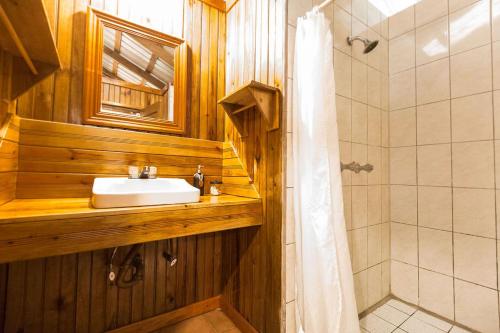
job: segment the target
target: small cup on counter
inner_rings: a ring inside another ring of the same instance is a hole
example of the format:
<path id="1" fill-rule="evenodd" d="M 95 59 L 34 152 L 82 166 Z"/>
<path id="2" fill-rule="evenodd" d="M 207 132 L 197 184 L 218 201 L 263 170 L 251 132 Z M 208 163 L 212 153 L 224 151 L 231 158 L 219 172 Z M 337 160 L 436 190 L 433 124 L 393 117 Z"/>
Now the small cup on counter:
<path id="1" fill-rule="evenodd" d="M 221 194 L 222 194 L 222 182 L 219 180 L 214 180 L 210 182 L 210 194 L 213 196 L 217 196 Z"/>

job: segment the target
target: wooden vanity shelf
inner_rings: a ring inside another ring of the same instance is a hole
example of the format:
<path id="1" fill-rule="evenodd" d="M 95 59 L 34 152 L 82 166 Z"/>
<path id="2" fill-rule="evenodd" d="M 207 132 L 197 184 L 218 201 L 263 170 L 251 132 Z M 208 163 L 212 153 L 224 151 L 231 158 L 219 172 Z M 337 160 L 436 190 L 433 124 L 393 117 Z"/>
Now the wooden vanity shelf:
<path id="1" fill-rule="evenodd" d="M 279 89 L 256 81 L 251 81 L 227 96 L 217 102 L 222 105 L 225 111 L 237 128 L 241 136 L 247 136 L 248 132 L 244 118 L 244 113 L 256 110 L 262 114 L 266 121 L 268 131 L 279 129 L 280 118 L 279 120 L 280 110 L 280 99 L 281 97 Z"/>
<path id="2" fill-rule="evenodd" d="M 199 203 L 141 207 L 98 209 L 91 208 L 88 198 L 34 199 L 16 199 L 0 207 L 0 263 L 94 250 L 159 240 L 262 225 L 262 204 L 261 199 L 246 198 L 228 195 L 222 195 L 217 197 L 202 196 Z"/>
<path id="3" fill-rule="evenodd" d="M 12 68 L 12 89 L 9 99 L 13 100 L 29 89 L 32 86 L 57 70 L 61 65 L 57 49 L 51 29 L 46 9 L 42 0 L 30 0 L 16 1 L 0 0 L 0 45 L 3 50 L 13 55 Z"/>

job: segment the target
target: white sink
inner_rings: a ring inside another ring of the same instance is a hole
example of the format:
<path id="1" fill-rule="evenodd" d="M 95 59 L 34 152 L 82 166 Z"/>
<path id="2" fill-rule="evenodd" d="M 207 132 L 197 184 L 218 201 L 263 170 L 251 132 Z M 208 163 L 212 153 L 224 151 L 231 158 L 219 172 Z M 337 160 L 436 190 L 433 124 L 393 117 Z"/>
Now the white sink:
<path id="1" fill-rule="evenodd" d="M 95 208 L 127 207 L 172 204 L 191 203 L 199 201 L 200 194 L 200 190 L 192 186 L 184 179 L 168 178 L 146 179 L 112 178 L 95 178 L 92 191 L 92 203 Z"/>

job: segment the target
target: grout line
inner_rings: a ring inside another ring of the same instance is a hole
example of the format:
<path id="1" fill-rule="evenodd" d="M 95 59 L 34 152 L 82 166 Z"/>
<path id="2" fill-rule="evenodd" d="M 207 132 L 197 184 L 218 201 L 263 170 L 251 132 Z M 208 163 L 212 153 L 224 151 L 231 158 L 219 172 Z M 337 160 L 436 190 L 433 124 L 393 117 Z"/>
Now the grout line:
<path id="1" fill-rule="evenodd" d="M 416 184 L 420 183 L 419 182 L 418 153 L 416 145 L 418 141 L 418 115 L 415 108 L 415 165 L 415 173 Z M 420 267 L 420 259 L 419 228 L 418 230 L 419 222 L 418 209 L 419 203 L 419 199 L 418 188 L 417 186 L 416 197 L 416 223 L 417 227 L 416 231 L 417 243 L 417 266 Z M 414 22 L 414 34 L 415 38 L 414 57 L 415 67 L 416 65 L 417 54 L 416 41 L 416 5 L 413 6 Z M 414 81 L 415 93 L 415 105 L 419 104 L 418 103 L 418 99 L 417 70 L 415 69 Z M 420 303 L 420 271 L 417 267 L 417 302 Z"/>
<path id="2" fill-rule="evenodd" d="M 418 185 L 414 184 L 394 183 L 395 184 L 390 184 L 391 186 L 406 187 L 419 187 L 440 188 L 453 188 L 459 189 L 480 190 L 498 190 L 498 188 L 496 189 L 492 187 L 487 188 L 485 187 L 466 187 L 462 186 L 442 185 L 430 185 L 422 184 Z M 355 186 L 364 186 L 362 185 L 352 185 Z M 386 184 L 381 184 L 384 185 L 388 185 Z"/>
<path id="3" fill-rule="evenodd" d="M 499 139 L 496 139 L 492 138 L 490 139 L 480 139 L 463 141 L 459 141 L 441 142 L 431 143 L 419 144 L 415 145 L 418 147 L 435 146 L 441 145 L 460 144 L 481 143 L 487 143 L 499 141 Z M 393 149 L 402 148 L 411 148 L 416 146 L 414 145 L 400 145 L 402 146 L 397 146 L 389 147 Z M 363 143 L 358 143 L 361 144 Z"/>
<path id="4" fill-rule="evenodd" d="M 491 66 L 491 79 L 492 89 L 494 89 L 494 82 L 495 84 L 494 75 L 494 61 L 493 20 L 493 1 L 489 1 L 489 16 L 490 32 L 490 36 Z M 494 212 L 495 210 L 495 238 L 498 238 L 498 222 L 497 197 L 497 192 L 495 189 L 494 193 L 495 205 Z M 496 173 L 497 167 L 496 162 L 496 149 L 494 141 L 493 153 L 494 187 L 497 188 L 497 177 Z M 493 137 L 495 137 L 495 97 L 493 92 L 492 94 L 491 102 L 492 104 L 492 119 Z M 499 262 L 498 240 L 495 241 L 496 261 L 496 270 L 497 274 L 496 278 L 497 282 L 497 290 L 500 288 L 498 279 L 499 265 L 498 260 Z M 500 294 L 496 293 L 497 298 L 497 313 L 500 318 L 500 308 L 498 304 L 500 304 Z"/>
<path id="5" fill-rule="evenodd" d="M 439 229 L 434 227 L 426 226 L 420 226 L 416 224 L 413 224 L 396 221 L 391 221 L 391 223 L 402 224 L 400 225 L 411 226 L 426 229 L 434 230 L 438 231 L 447 232 L 455 234 L 464 235 L 472 237 L 480 238 L 490 240 L 497 240 L 497 238 L 482 236 L 461 232 L 451 230 Z"/>
<path id="6" fill-rule="evenodd" d="M 496 89 L 492 88 L 493 89 L 484 90 L 479 92 L 471 93 L 470 94 L 453 97 L 442 99 L 437 100 L 429 102 L 418 104 L 411 106 L 402 107 L 394 109 L 390 109 L 386 112 L 390 112 L 404 111 L 409 109 L 421 107 L 439 103 L 447 102 L 451 100 L 457 100 L 475 96 L 482 95 L 489 93 L 493 93 L 499 91 L 500 91 L 500 89 Z M 341 97 L 343 95 L 337 94 Z M 451 86 L 450 89 L 451 91 Z"/>
<path id="7" fill-rule="evenodd" d="M 451 275 L 440 272 L 435 271 L 422 267 L 418 267 L 413 264 L 405 262 L 399 259 L 390 259 L 393 261 L 403 264 L 407 265 L 424 270 L 430 272 L 438 274 L 452 278 L 459 281 L 465 282 L 471 284 L 497 292 L 498 292 L 498 290 L 494 288 L 480 284 L 476 282 L 471 281 L 455 276 L 451 276 Z"/>

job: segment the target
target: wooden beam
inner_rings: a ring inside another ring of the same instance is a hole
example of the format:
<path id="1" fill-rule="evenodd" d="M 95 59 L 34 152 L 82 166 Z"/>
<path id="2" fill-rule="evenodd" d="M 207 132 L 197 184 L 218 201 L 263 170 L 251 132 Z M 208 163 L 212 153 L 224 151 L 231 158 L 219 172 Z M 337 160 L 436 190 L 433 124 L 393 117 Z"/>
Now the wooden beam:
<path id="1" fill-rule="evenodd" d="M 122 34 L 122 32 L 118 30 L 116 30 L 115 33 L 115 37 L 114 50 L 119 53 L 121 48 Z"/>
<path id="2" fill-rule="evenodd" d="M 156 103 L 149 105 L 140 110 L 141 116 L 146 117 L 150 117 L 159 112 L 161 104 L 161 102 L 156 102 Z"/>
<path id="3" fill-rule="evenodd" d="M 103 67 L 103 74 L 107 75 L 107 76 L 113 80 L 117 80 L 115 81 L 121 80 L 115 75 L 117 74 L 113 72 L 108 70 L 107 69 Z M 106 77 L 103 77 L 103 82 L 105 81 Z M 126 81 L 121 81 L 124 82 Z"/>
<path id="4" fill-rule="evenodd" d="M 213 7 L 222 12 L 226 12 L 226 10 L 227 6 L 225 1 L 223 0 L 201 0 L 201 2 L 202 2 L 212 7 Z"/>
<path id="5" fill-rule="evenodd" d="M 133 38 L 133 39 L 147 49 L 152 52 L 152 54 L 157 56 L 164 61 L 167 65 L 171 66 L 172 70 L 174 67 L 174 54 L 169 53 L 168 51 L 164 49 L 161 45 L 146 39 L 142 38 L 132 35 L 129 36 Z"/>
<path id="6" fill-rule="evenodd" d="M 152 75 L 143 70 L 139 67 L 127 59 L 122 56 L 117 52 L 105 46 L 104 49 L 105 54 L 111 57 L 125 67 L 131 71 L 159 88 L 163 88 L 166 84 Z"/>
<path id="7" fill-rule="evenodd" d="M 118 66 L 118 62 L 117 61 L 113 59 L 112 73 L 115 77 L 119 77 L 117 75 Z"/>
<path id="8" fill-rule="evenodd" d="M 159 57 L 154 53 L 151 56 L 148 64 L 146 70 L 147 73 L 151 73 L 152 72 Z"/>
<path id="9" fill-rule="evenodd" d="M 27 51 L 17 33 L 9 18 L 6 13 L 3 7 L 0 4 L 0 21 L 2 22 L 16 46 L 18 51 L 26 63 L 33 75 L 38 75 L 38 72 L 31 59 Z"/>

